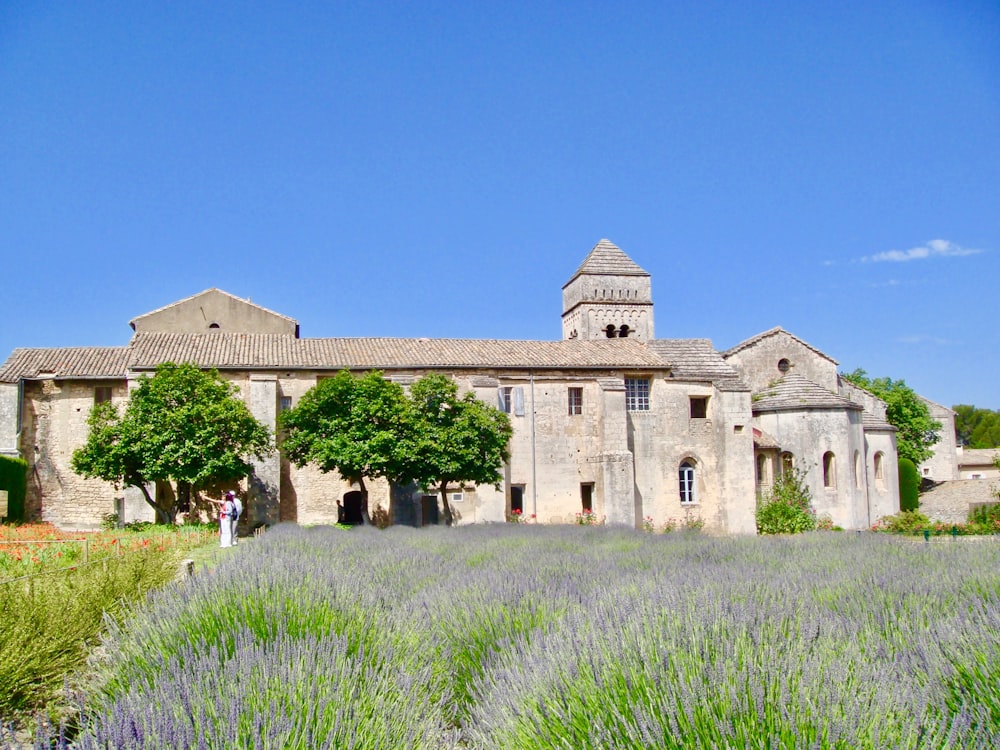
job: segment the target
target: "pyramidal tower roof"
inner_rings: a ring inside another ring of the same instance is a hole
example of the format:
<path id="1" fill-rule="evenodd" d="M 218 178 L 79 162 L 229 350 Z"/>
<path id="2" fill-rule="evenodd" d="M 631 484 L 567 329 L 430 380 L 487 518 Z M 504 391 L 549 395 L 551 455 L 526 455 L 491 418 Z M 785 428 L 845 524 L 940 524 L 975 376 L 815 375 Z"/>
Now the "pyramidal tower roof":
<path id="1" fill-rule="evenodd" d="M 634 262 L 623 250 L 607 239 L 601 239 L 590 252 L 586 258 L 567 283 L 568 284 L 581 275 L 609 275 L 650 276 L 647 272 Z"/>

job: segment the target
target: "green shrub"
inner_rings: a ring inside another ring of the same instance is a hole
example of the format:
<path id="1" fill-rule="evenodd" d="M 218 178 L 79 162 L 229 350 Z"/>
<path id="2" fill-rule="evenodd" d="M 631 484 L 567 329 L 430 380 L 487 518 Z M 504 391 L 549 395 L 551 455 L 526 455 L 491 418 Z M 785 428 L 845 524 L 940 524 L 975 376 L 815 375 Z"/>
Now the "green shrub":
<path id="1" fill-rule="evenodd" d="M 919 492 L 921 480 L 919 473 L 914 463 L 906 458 L 900 458 L 898 462 L 900 507 L 901 512 L 917 511 L 919 504 Z"/>
<path id="2" fill-rule="evenodd" d="M 994 503 L 979 506 L 972 509 L 969 514 L 968 519 L 969 525 L 977 527 L 980 533 L 996 533 L 1000 532 L 1000 504 Z"/>
<path id="3" fill-rule="evenodd" d="M 24 508 L 27 480 L 27 462 L 18 458 L 0 456 L 0 490 L 6 490 L 8 494 L 8 503 L 7 520 L 14 521 L 24 521 Z"/>
<path id="4" fill-rule="evenodd" d="M 884 517 L 874 526 L 874 530 L 895 533 L 914 533 L 926 529 L 935 530 L 935 525 L 924 515 L 917 511 L 903 511 L 896 515 Z"/>
<path id="5" fill-rule="evenodd" d="M 795 534 L 816 529 L 817 523 L 815 514 L 811 507 L 811 494 L 805 483 L 805 473 L 797 469 L 786 469 L 776 480 L 768 495 L 759 501 L 756 513 L 756 526 L 759 534 Z"/>

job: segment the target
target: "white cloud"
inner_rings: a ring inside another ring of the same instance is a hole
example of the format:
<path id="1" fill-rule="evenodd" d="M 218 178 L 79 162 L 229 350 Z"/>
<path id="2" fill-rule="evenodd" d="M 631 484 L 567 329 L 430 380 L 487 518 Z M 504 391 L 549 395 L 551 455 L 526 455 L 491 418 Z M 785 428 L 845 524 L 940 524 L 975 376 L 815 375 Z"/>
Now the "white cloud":
<path id="1" fill-rule="evenodd" d="M 941 239 L 934 239 L 921 246 L 904 251 L 898 250 L 890 250 L 863 257 L 861 262 L 903 262 L 934 257 L 957 257 L 978 254 L 984 252 L 980 249 L 964 248 L 952 242 Z"/>

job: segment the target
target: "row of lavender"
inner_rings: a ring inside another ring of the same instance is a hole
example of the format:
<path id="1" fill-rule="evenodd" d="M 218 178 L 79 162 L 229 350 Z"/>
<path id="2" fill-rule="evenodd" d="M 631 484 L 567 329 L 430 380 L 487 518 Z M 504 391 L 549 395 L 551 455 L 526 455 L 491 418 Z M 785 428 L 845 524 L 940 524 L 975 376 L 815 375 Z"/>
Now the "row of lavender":
<path id="1" fill-rule="evenodd" d="M 795 538 L 716 539 L 695 535 L 654 536 L 603 528 L 504 526 L 455 529 L 330 530 L 279 527 L 223 564 L 216 572 L 162 593 L 110 638 L 103 692 L 86 707 L 78 747 L 161 748 L 745 748 L 954 748 L 1000 746 L 1000 555 L 995 544 L 926 545 L 870 535 L 816 534 Z"/>

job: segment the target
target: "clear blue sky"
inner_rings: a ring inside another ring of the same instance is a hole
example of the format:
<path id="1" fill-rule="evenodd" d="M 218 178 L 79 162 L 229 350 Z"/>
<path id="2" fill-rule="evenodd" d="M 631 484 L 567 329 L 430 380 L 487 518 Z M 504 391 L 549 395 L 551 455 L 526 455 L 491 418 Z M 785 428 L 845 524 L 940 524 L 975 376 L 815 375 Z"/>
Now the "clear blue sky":
<path id="1" fill-rule="evenodd" d="M 4 281 L 0 361 L 17 347 L 127 344 L 130 318 L 212 286 L 298 319 L 304 336 L 406 336 L 553 339 L 560 338 L 561 287 L 597 241 L 608 237 L 652 274 L 658 337 L 710 337 L 720 350 L 778 324 L 839 360 L 841 369 L 902 378 L 933 401 L 999 408 L 1000 206 L 1000 4 L 990 0 L 878 2 L 122 3 L 0 2 L 0 264 Z"/>

